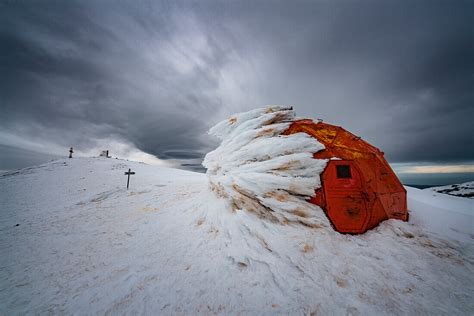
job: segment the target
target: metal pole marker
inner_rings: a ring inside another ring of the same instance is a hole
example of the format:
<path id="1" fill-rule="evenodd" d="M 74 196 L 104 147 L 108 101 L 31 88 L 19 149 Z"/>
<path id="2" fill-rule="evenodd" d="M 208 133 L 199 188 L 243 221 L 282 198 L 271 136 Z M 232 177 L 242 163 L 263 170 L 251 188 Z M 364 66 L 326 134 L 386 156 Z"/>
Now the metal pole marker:
<path id="1" fill-rule="evenodd" d="M 135 173 L 136 172 L 132 172 L 130 168 L 127 173 L 126 171 L 125 174 L 126 175 L 128 176 L 127 181 L 127 191 L 129 187 L 130 178 L 130 175 L 134 175 Z"/>

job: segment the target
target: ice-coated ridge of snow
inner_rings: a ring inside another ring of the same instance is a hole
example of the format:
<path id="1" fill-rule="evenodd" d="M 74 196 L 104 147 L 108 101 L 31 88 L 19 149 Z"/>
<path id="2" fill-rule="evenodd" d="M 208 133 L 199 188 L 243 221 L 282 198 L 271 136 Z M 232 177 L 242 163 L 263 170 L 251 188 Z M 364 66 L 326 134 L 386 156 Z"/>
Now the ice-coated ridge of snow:
<path id="1" fill-rule="evenodd" d="M 270 106 L 263 108 L 233 115 L 229 119 L 222 121 L 210 129 L 209 133 L 221 139 L 220 146 L 206 155 L 203 164 L 206 168 L 210 187 L 218 196 L 227 200 L 229 207 L 233 210 L 244 210 L 252 212 L 263 218 L 282 223 L 298 222 L 308 226 L 319 225 L 321 209 L 307 202 L 308 198 L 314 196 L 315 189 L 320 187 L 320 175 L 326 166 L 327 160 L 313 158 L 313 153 L 323 150 L 324 146 L 312 137 L 304 133 L 298 133 L 290 135 L 281 135 L 295 119 L 295 113 L 291 107 L 285 106 Z"/>

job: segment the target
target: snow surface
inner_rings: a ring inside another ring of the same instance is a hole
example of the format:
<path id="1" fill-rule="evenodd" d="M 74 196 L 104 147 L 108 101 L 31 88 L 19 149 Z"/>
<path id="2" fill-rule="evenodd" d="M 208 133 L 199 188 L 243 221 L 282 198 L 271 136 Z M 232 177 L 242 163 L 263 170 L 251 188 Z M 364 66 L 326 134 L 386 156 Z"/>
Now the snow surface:
<path id="1" fill-rule="evenodd" d="M 474 181 L 470 181 L 472 182 L 465 182 L 465 183 L 449 185 L 445 186 L 433 187 L 425 189 L 426 190 L 433 191 L 435 192 L 448 194 L 454 196 L 465 197 L 474 199 Z"/>
<path id="2" fill-rule="evenodd" d="M 327 159 L 313 159 L 313 153 L 323 150 L 324 146 L 314 138 L 305 133 L 298 133 L 290 135 L 281 135 L 290 125 L 295 118 L 295 114 L 291 107 L 279 106 L 268 107 L 237 114 L 219 123 L 210 130 L 210 134 L 219 137 L 222 141 L 219 147 L 205 156 L 203 164 L 207 169 L 211 190 L 215 192 L 218 197 L 225 199 L 232 210 L 243 210 L 258 214 L 261 218 L 281 223 L 296 222 L 309 226 L 319 225 L 321 212 L 320 208 L 305 201 L 315 195 L 315 188 L 321 187 L 320 176 L 326 165 Z"/>
<path id="3" fill-rule="evenodd" d="M 362 236 L 342 235 L 332 229 L 322 211 L 315 210 L 318 223 L 311 228 L 297 222 L 279 223 L 266 220 L 251 212 L 229 209 L 225 199 L 220 199 L 209 189 L 207 175 L 106 158 L 74 159 L 61 160 L 0 175 L 0 314 L 223 314 L 350 314 L 354 315 L 409 314 L 474 314 L 474 240 L 472 222 L 472 200 L 408 188 L 410 223 L 390 219 Z M 130 168 L 137 173 L 131 177 L 130 191 L 125 191 L 126 179 L 124 172 Z M 437 230 L 443 224 L 460 232 Z"/>
<path id="4" fill-rule="evenodd" d="M 409 193 L 408 208 L 417 211 L 410 214 L 411 218 L 410 222 L 419 224 L 431 232 L 455 240 L 468 242 L 474 240 L 474 202 L 472 199 L 456 197 L 438 193 L 428 190 L 422 190 L 410 187 L 405 187 Z M 417 199 L 409 198 L 415 195 Z"/>

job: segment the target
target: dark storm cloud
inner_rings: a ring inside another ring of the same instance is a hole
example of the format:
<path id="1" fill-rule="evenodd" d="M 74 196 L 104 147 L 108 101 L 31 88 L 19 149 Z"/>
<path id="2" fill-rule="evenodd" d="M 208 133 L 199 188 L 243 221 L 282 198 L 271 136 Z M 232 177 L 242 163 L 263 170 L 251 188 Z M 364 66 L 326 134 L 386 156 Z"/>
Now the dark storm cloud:
<path id="1" fill-rule="evenodd" d="M 472 20 L 474 16 L 473 5 L 466 2 L 419 2 L 408 5 L 398 2 L 391 3 L 359 2 L 334 2 L 330 4 L 303 3 L 299 6 L 277 7 L 265 16 L 261 17 L 261 11 L 256 10 L 252 18 L 248 20 L 258 39 L 255 46 L 265 50 L 275 66 L 267 75 L 274 89 L 269 89 L 264 99 L 294 104 L 300 115 L 317 116 L 345 127 L 381 147 L 391 161 L 465 161 L 474 159 L 472 130 L 474 90 L 474 53 Z M 275 12 L 279 13 L 277 19 L 273 19 Z"/>
<path id="2" fill-rule="evenodd" d="M 0 103 L 0 133 L 17 136 L 28 142 L 45 142 L 67 147 L 71 144 L 83 150 L 96 147 L 101 139 L 123 142 L 163 159 L 197 159 L 216 144 L 204 134 L 210 126 L 234 112 L 270 104 L 292 104 L 300 116 L 319 117 L 344 127 L 382 148 L 391 162 L 409 162 L 424 161 L 441 162 L 472 161 L 474 157 L 472 130 L 474 71 L 472 22 L 474 7 L 470 2 L 304 2 L 197 2 L 173 3 L 105 1 L 101 2 L 9 1 L 0 4 Z M 182 165 L 194 167 L 195 161 Z"/>
<path id="3" fill-rule="evenodd" d="M 170 49 L 179 59 L 184 52 L 173 46 L 173 36 L 163 25 L 175 23 L 171 18 L 148 14 L 143 8 L 129 8 L 124 4 L 108 7 L 102 5 L 52 2 L 9 2 L 2 5 L 2 20 L 6 26 L 0 33 L 2 48 L 1 58 L 2 86 L 2 129 L 31 138 L 44 139 L 66 146 L 73 144 L 83 150 L 93 145 L 96 138 L 114 138 L 130 142 L 139 149 L 164 159 L 201 156 L 206 143 L 202 136 L 210 125 L 202 120 L 202 115 L 214 111 L 218 104 L 216 100 L 202 93 L 217 85 L 211 73 L 220 67 L 218 63 L 204 63 L 207 73 L 191 64 L 183 75 L 167 63 L 173 62 L 173 54 L 167 62 L 160 62 L 161 45 L 171 45 Z M 218 62 L 220 52 L 210 44 L 206 47 Z M 155 26 L 153 30 L 142 21 L 147 20 Z"/>

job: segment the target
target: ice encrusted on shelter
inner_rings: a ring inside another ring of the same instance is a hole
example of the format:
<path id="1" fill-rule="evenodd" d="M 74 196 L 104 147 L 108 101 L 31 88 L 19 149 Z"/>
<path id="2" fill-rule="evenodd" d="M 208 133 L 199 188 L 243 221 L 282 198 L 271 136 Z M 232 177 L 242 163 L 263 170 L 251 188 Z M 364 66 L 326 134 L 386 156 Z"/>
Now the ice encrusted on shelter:
<path id="1" fill-rule="evenodd" d="M 298 222 L 308 226 L 318 225 L 322 211 L 316 206 L 306 201 L 315 194 L 315 190 L 321 186 L 320 175 L 326 166 L 327 160 L 313 158 L 313 153 L 323 150 L 324 146 L 314 138 L 305 133 L 298 133 L 290 135 L 281 135 L 295 119 L 295 113 L 291 107 L 285 106 L 271 106 L 259 109 L 234 115 L 212 127 L 208 133 L 222 139 L 220 146 L 205 156 L 203 164 L 207 169 L 210 187 L 218 196 L 227 199 L 232 210 L 244 210 L 256 213 L 258 216 L 281 223 Z"/>

